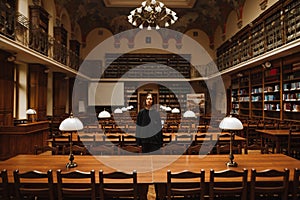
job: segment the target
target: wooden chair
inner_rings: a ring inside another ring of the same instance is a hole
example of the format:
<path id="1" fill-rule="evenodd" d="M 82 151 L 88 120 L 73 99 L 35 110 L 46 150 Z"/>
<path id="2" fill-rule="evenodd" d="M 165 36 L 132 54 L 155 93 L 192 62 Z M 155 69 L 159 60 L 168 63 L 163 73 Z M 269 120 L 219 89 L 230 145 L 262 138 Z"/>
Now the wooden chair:
<path id="1" fill-rule="evenodd" d="M 101 169 L 99 172 L 100 189 L 99 194 L 100 192 L 100 199 L 119 198 L 132 198 L 136 200 L 138 199 L 138 192 L 137 177 L 137 173 L 135 170 L 131 173 L 120 172 L 118 171 L 113 172 L 109 173 L 104 173 Z M 106 182 L 112 182 L 108 180 L 115 180 L 110 184 Z"/>
<path id="2" fill-rule="evenodd" d="M 191 134 L 184 134 L 178 133 L 175 135 L 175 139 L 174 143 L 179 144 L 185 145 L 187 148 L 193 144 L 193 135 Z"/>
<path id="3" fill-rule="evenodd" d="M 300 175 L 300 170 L 297 168 L 295 168 L 294 171 L 293 187 L 292 193 L 293 197 L 293 200 L 298 200 L 300 197 L 300 179 L 299 181 Z"/>
<path id="4" fill-rule="evenodd" d="M 167 172 L 167 199 L 169 200 L 178 198 L 185 199 L 193 198 L 194 199 L 199 199 L 204 200 L 205 171 L 203 169 L 199 172 L 195 172 L 187 171 L 187 170 L 180 172 L 176 173 L 172 173 L 169 169 Z"/>
<path id="5" fill-rule="evenodd" d="M 171 143 L 161 148 L 163 154 L 166 155 L 181 155 L 185 154 L 187 150 L 187 146 L 183 144 L 181 144 Z"/>
<path id="6" fill-rule="evenodd" d="M 122 135 L 121 141 L 122 139 L 121 146 L 123 146 L 129 145 L 133 146 L 137 144 L 137 137 L 136 139 L 135 135 L 127 134 L 129 135 Z"/>
<path id="7" fill-rule="evenodd" d="M 257 129 L 259 124 L 259 120 L 247 120 L 247 126 L 245 130 L 246 134 L 247 146 L 249 146 L 253 144 L 257 144 L 260 145 L 259 142 L 259 137 L 257 131 L 256 133 L 256 129 Z"/>
<path id="8" fill-rule="evenodd" d="M 122 144 L 122 139 L 120 134 L 106 134 L 101 137 L 103 137 L 103 141 L 107 143 L 108 146 L 110 143 L 110 145 L 121 146 Z"/>
<path id="9" fill-rule="evenodd" d="M 90 154 L 93 155 L 114 155 L 115 153 L 115 146 L 106 145 L 102 144 L 102 145 L 91 146 L 89 150 Z"/>
<path id="10" fill-rule="evenodd" d="M 86 134 L 82 135 L 78 135 L 78 145 L 80 146 L 84 146 L 88 148 L 89 149 L 93 146 L 95 145 L 96 139 L 96 135 L 94 134 Z"/>
<path id="11" fill-rule="evenodd" d="M 207 155 L 211 154 L 212 150 L 213 150 L 213 146 L 210 144 L 197 144 L 195 145 L 189 146 L 187 150 L 187 154 L 190 155 Z"/>
<path id="12" fill-rule="evenodd" d="M 7 171 L 8 170 L 4 169 L 1 171 L 0 172 L 1 181 L 0 186 L 0 199 L 7 200 L 9 199 L 9 189 L 8 184 L 9 186 L 8 179 Z"/>
<path id="13" fill-rule="evenodd" d="M 300 126 L 298 125 L 294 126 L 292 126 L 289 131 L 288 141 L 287 154 L 292 157 L 299 159 L 300 159 Z"/>
<path id="14" fill-rule="evenodd" d="M 72 146 L 72 153 L 75 155 L 85 155 L 89 154 L 89 152 L 87 148 L 83 146 L 73 145 Z M 68 155 L 70 152 L 70 146 L 63 146 L 63 153 L 61 154 L 65 155 Z"/>
<path id="15" fill-rule="evenodd" d="M 274 194 L 279 196 L 280 197 L 276 199 L 287 200 L 288 198 L 289 174 L 289 169 L 285 169 L 282 171 L 275 170 L 273 169 L 269 169 L 257 172 L 256 169 L 252 169 L 251 172 L 250 193 L 250 200 L 255 200 L 262 196 L 267 198 L 263 198 L 261 199 L 266 199 L 275 198 Z M 265 180 L 267 179 L 268 181 Z"/>
<path id="16" fill-rule="evenodd" d="M 217 152 L 217 154 L 229 154 L 230 152 L 230 144 L 225 144 L 223 145 L 217 144 L 216 148 Z M 234 154 L 242 154 L 242 148 L 240 144 L 239 143 L 236 147 L 236 145 L 232 145 L 232 150 Z"/>
<path id="17" fill-rule="evenodd" d="M 62 200 L 66 198 L 73 199 L 79 199 L 77 200 L 87 199 L 96 200 L 96 189 L 95 176 L 95 172 L 96 171 L 92 170 L 89 172 L 85 172 L 77 170 L 63 173 L 62 172 L 61 170 L 57 170 L 57 186 L 58 200 Z M 75 184 L 76 182 L 79 183 L 84 180 L 85 180 L 89 183 L 85 184 Z M 69 182 L 72 181 L 71 183 Z"/>
<path id="18" fill-rule="evenodd" d="M 253 152 L 258 152 L 262 154 L 267 154 L 269 153 L 268 146 L 266 143 L 262 148 L 261 144 L 253 143 L 255 144 L 251 144 L 249 147 L 246 143 L 244 146 L 244 153 L 247 154 L 249 153 L 249 150 Z"/>
<path id="19" fill-rule="evenodd" d="M 17 200 L 30 199 L 47 199 L 54 200 L 54 191 L 53 178 L 53 174 L 51 170 L 49 170 L 46 172 L 42 172 L 34 170 L 25 172 L 20 174 L 19 170 L 15 170 L 13 173 L 16 198 Z M 40 180 L 36 182 L 34 180 Z M 41 181 L 45 181 L 42 184 Z"/>
<path id="20" fill-rule="evenodd" d="M 247 169 L 243 169 L 243 171 L 237 171 L 229 169 L 224 170 L 220 171 L 214 171 L 212 168 L 210 171 L 209 193 L 209 199 L 212 200 L 216 198 L 216 197 L 220 197 L 217 199 L 223 199 L 227 197 L 230 197 L 230 199 L 236 196 L 239 196 L 241 200 L 246 200 L 247 198 L 247 181 L 248 171 Z M 222 182 L 222 180 L 227 180 L 225 181 L 232 180 L 229 184 Z"/>
<path id="21" fill-rule="evenodd" d="M 59 149 L 58 152 L 59 150 L 58 154 L 63 154 L 63 146 L 69 146 L 70 142 L 70 135 L 53 135 L 52 138 L 52 145 L 53 147 L 57 147 L 57 145 Z"/>
<path id="22" fill-rule="evenodd" d="M 122 146 L 118 148 L 119 154 L 120 155 L 135 155 L 133 154 L 137 155 L 141 153 L 142 153 L 142 148 L 138 146 L 132 145 L 124 145 L 126 146 Z"/>
<path id="23" fill-rule="evenodd" d="M 59 151 L 59 147 L 58 146 L 54 147 L 46 145 L 47 146 L 41 146 L 35 145 L 34 148 L 34 154 L 37 155 L 50 151 L 48 152 L 51 152 L 52 155 L 58 155 Z"/>
<path id="24" fill-rule="evenodd" d="M 170 134 L 165 135 L 167 134 L 163 134 L 163 145 L 167 145 L 168 143 L 172 142 L 172 135 Z"/>
<path id="25" fill-rule="evenodd" d="M 210 142 L 212 141 L 212 134 L 200 133 L 199 135 L 199 133 L 195 135 L 194 142 L 195 145 L 201 143 L 199 144 Z M 208 140 L 210 141 L 205 141 Z"/>

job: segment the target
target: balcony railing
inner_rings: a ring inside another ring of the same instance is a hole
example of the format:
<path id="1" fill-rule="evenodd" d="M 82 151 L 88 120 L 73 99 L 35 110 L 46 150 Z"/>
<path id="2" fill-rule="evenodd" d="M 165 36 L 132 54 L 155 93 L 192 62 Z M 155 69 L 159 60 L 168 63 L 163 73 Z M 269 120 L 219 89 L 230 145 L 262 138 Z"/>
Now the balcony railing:
<path id="1" fill-rule="evenodd" d="M 300 38 L 300 0 L 296 0 L 292 1 L 280 1 L 264 13 L 263 17 L 259 17 L 239 32 L 228 41 L 218 48 L 217 53 L 217 64 L 219 71 L 227 69 L 243 62 L 284 46 Z"/>
<path id="2" fill-rule="evenodd" d="M 30 22 L 25 16 L 20 13 L 13 13 L 10 15 L 0 16 L 0 34 L 1 34 L 10 39 L 12 39 L 21 45 L 34 50 L 38 53 L 46 56 L 50 59 L 52 59 L 77 71 L 78 71 L 81 61 L 79 55 L 70 49 L 67 48 L 67 46 L 62 44 L 49 34 L 44 32 L 40 29 L 31 29 Z"/>

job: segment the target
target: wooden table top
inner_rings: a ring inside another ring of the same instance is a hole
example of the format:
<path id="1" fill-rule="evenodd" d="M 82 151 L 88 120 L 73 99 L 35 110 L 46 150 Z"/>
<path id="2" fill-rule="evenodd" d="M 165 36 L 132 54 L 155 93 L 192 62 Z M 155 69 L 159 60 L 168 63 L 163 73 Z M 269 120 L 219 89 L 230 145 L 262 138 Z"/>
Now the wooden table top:
<path id="1" fill-rule="evenodd" d="M 288 136 L 289 134 L 289 129 L 258 129 L 255 131 L 262 133 L 271 135 L 284 136 Z M 300 134 L 300 132 L 298 133 L 297 131 L 296 133 L 294 132 L 293 134 L 298 134 L 296 135 Z"/>
<path id="2" fill-rule="evenodd" d="M 169 169 L 174 172 L 189 170 L 196 172 L 203 168 L 206 172 L 206 181 L 209 182 L 209 170 L 213 169 L 217 171 L 227 169 L 226 162 L 229 160 L 227 155 L 209 155 L 205 156 L 193 155 L 180 155 L 176 156 L 168 155 L 152 155 L 130 156 L 75 156 L 75 161 L 79 165 L 75 168 L 68 169 L 65 167 L 68 160 L 68 156 L 56 155 L 19 155 L 10 159 L 0 162 L 0 169 L 7 169 L 8 172 L 9 182 L 13 182 L 13 171 L 18 169 L 22 172 L 32 170 L 46 171 L 50 169 L 54 172 L 54 180 L 56 183 L 56 170 L 60 169 L 63 171 L 70 171 L 74 170 L 89 171 L 93 169 L 96 171 L 96 181 L 99 182 L 98 175 L 99 170 L 101 169 L 105 172 L 109 172 L 117 170 L 129 172 L 136 169 L 138 173 L 138 182 L 147 184 L 158 183 L 166 183 L 166 174 Z M 284 155 L 282 154 L 244 154 L 242 155 L 235 155 L 235 160 L 238 164 L 238 167 L 230 169 L 241 170 L 246 167 L 249 171 L 248 181 L 250 178 L 250 172 L 253 167 L 258 170 L 271 169 L 283 170 L 285 168 L 290 169 L 290 180 L 292 180 L 294 168 L 300 168 L 300 161 Z"/>

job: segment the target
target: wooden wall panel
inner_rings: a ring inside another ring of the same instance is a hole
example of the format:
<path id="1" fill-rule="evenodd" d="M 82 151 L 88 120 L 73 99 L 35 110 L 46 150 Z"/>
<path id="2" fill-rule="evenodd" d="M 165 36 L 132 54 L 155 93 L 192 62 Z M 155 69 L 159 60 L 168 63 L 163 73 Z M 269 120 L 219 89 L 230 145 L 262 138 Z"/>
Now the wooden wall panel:
<path id="1" fill-rule="evenodd" d="M 42 65 L 38 64 L 31 64 L 29 68 L 29 95 L 28 93 L 29 101 L 29 108 L 34 108 L 37 112 L 37 119 L 40 120 L 46 120 L 47 99 L 47 83 L 48 77 L 46 73 L 44 73 L 44 71 L 46 67 Z"/>
<path id="2" fill-rule="evenodd" d="M 13 124 L 13 107 L 14 87 L 14 63 L 12 62 L 8 62 L 7 59 L 8 54 L 4 52 L 0 52 L 0 126 L 12 126 Z"/>
<path id="3" fill-rule="evenodd" d="M 63 73 L 62 73 L 57 72 L 53 73 L 53 118 L 55 122 L 56 120 L 60 121 L 64 118 L 66 110 L 67 94 L 68 89 L 67 86 L 67 81 L 65 78 L 66 75 Z"/>

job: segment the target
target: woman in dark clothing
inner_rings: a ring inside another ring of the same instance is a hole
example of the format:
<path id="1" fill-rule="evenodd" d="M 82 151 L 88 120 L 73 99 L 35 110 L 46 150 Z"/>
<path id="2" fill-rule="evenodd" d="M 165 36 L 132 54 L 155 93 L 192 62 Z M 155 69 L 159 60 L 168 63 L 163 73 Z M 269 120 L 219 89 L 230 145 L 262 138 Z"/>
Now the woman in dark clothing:
<path id="1" fill-rule="evenodd" d="M 145 153 L 149 153 L 158 150 L 162 147 L 163 141 L 162 132 L 162 128 L 160 115 L 158 111 L 152 108 L 153 100 L 152 94 L 147 94 L 145 108 L 143 109 L 138 113 L 136 125 L 136 132 L 137 144 L 142 147 L 142 152 Z"/>

